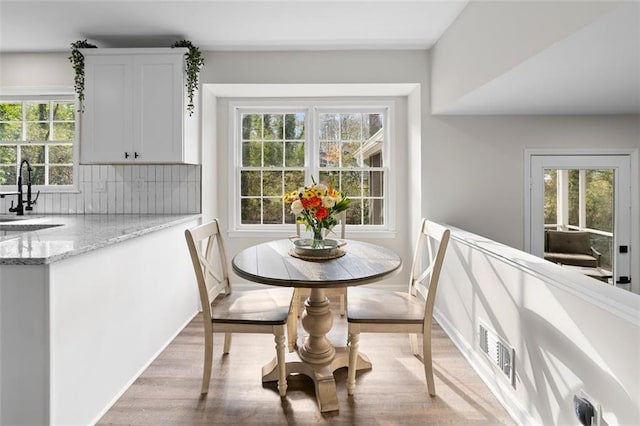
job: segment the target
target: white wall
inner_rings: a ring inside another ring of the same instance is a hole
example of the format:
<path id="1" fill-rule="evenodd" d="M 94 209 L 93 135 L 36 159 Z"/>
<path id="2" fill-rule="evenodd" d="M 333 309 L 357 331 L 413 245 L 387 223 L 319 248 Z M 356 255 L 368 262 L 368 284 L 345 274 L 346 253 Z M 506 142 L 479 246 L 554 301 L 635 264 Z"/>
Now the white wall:
<path id="1" fill-rule="evenodd" d="M 583 390 L 602 407 L 604 425 L 637 425 L 640 414 L 640 296 L 620 290 L 559 266 L 477 235 L 454 229 L 443 267 L 436 302 L 436 319 L 513 416 L 522 424 L 568 425 L 577 423 L 573 407 L 573 395 Z M 481 322 L 516 350 L 516 388 L 492 366 L 478 347 L 478 326 Z"/>
<path id="2" fill-rule="evenodd" d="M 474 232 L 519 249 L 523 249 L 524 223 L 523 201 L 524 197 L 524 149 L 532 148 L 640 148 L 640 117 L 636 115 L 602 116 L 437 116 L 427 115 L 424 123 L 423 144 L 423 213 L 437 220 L 445 221 L 463 229 Z"/>
<path id="3" fill-rule="evenodd" d="M 438 41 L 432 50 L 432 110 L 437 113 L 471 92 L 498 77 L 543 50 L 566 37 L 595 19 L 618 6 L 617 2 L 607 1 L 572 2 L 508 1 L 471 1 Z"/>

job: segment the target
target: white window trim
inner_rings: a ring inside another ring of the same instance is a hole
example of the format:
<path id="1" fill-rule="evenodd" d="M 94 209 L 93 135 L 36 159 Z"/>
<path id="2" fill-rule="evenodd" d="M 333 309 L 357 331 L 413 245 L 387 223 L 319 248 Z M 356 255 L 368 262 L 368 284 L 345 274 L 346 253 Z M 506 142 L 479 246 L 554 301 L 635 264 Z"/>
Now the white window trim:
<path id="1" fill-rule="evenodd" d="M 395 238 L 397 233 L 395 212 L 396 198 L 396 180 L 397 166 L 395 161 L 396 129 L 396 105 L 394 100 L 382 99 L 342 98 L 338 100 L 298 99 L 285 100 L 281 99 L 269 101 L 263 100 L 246 100 L 230 101 L 228 109 L 229 165 L 229 217 L 231 226 L 229 232 L 230 237 L 264 237 L 290 236 L 294 228 L 292 224 L 274 225 L 241 225 L 240 220 L 240 179 L 239 168 L 242 145 L 237 143 L 239 128 L 238 124 L 240 112 L 247 112 L 253 109 L 260 112 L 271 110 L 276 111 L 288 111 L 303 110 L 308 113 L 305 133 L 306 139 L 315 134 L 313 123 L 318 112 L 323 110 L 342 111 L 385 110 L 385 140 L 390 149 L 383 150 L 383 169 L 386 176 L 383 189 L 384 201 L 383 213 L 385 218 L 385 225 L 347 225 L 346 231 L 349 238 Z M 316 170 L 319 161 L 317 150 L 305 151 L 305 184 L 311 182 L 310 170 Z"/>
<path id="2" fill-rule="evenodd" d="M 32 185 L 32 191 L 35 197 L 36 192 L 40 191 L 41 194 L 54 193 L 79 193 L 79 187 L 79 152 L 80 139 L 79 135 L 80 129 L 80 114 L 77 110 L 77 98 L 72 87 L 32 87 L 10 87 L 0 88 L 0 101 L 42 101 L 61 100 L 68 98 L 76 103 L 75 114 L 75 123 L 76 139 L 72 145 L 73 149 L 73 163 L 72 167 L 73 185 Z M 16 185 L 0 185 L 0 192 L 15 192 L 17 188 Z"/>

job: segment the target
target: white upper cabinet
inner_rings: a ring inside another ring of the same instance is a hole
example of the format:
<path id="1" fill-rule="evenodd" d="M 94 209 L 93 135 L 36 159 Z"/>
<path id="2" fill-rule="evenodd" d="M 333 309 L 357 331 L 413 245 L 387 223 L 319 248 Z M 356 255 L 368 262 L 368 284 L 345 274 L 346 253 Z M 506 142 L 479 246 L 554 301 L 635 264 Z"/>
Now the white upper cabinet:
<path id="1" fill-rule="evenodd" d="M 129 163 L 198 163 L 198 149 L 197 114 L 189 115 L 186 108 L 188 101 L 185 88 L 184 55 L 187 49 L 183 48 L 119 49 L 98 49 L 83 49 L 85 60 L 85 98 L 81 124 L 80 160 L 81 164 Z"/>

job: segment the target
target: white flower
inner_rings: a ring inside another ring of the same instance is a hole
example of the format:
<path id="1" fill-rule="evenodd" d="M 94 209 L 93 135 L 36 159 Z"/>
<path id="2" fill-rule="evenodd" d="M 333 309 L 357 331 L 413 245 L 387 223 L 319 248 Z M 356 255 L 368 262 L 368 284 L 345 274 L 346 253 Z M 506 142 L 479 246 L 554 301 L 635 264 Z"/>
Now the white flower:
<path id="1" fill-rule="evenodd" d="M 337 201 L 333 198 L 329 196 L 325 196 L 322 203 L 323 207 L 327 208 L 331 208 L 335 206 L 336 202 Z"/>
<path id="2" fill-rule="evenodd" d="M 326 193 L 327 189 L 327 186 L 324 184 L 320 183 L 320 184 L 315 185 L 317 189 L 318 189 Z"/>
<path id="3" fill-rule="evenodd" d="M 292 202 L 291 206 L 291 210 L 293 214 L 297 216 L 301 214 L 304 209 L 302 202 L 300 200 L 296 200 Z"/>

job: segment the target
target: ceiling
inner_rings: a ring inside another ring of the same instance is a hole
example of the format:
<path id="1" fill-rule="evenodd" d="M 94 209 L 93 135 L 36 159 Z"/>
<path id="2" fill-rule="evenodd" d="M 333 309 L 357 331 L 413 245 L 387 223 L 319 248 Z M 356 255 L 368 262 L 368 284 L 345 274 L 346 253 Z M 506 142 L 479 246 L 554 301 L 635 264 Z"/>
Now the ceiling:
<path id="1" fill-rule="evenodd" d="M 171 1 L 131 0 L 94 0 L 68 1 L 0 0 L 1 39 L 0 48 L 2 52 L 37 52 L 67 51 L 71 42 L 84 38 L 100 47 L 151 47 L 170 46 L 175 40 L 188 39 L 202 50 L 381 49 L 428 49 L 433 45 L 466 5 L 467 0 L 436 1 L 432 0 L 395 1 L 369 0 L 286 0 L 282 1 L 262 0 L 185 0 Z"/>
<path id="2" fill-rule="evenodd" d="M 71 42 L 85 39 L 101 47 L 150 47 L 169 46 L 177 40 L 188 39 L 203 50 L 333 50 L 356 49 L 430 49 L 466 6 L 469 0 L 412 0 L 404 1 L 382 0 L 157 0 L 0 0 L 0 52 L 68 52 Z M 442 114 L 601 114 L 640 113 L 640 0 L 635 0 L 596 21 L 444 107 Z"/>

